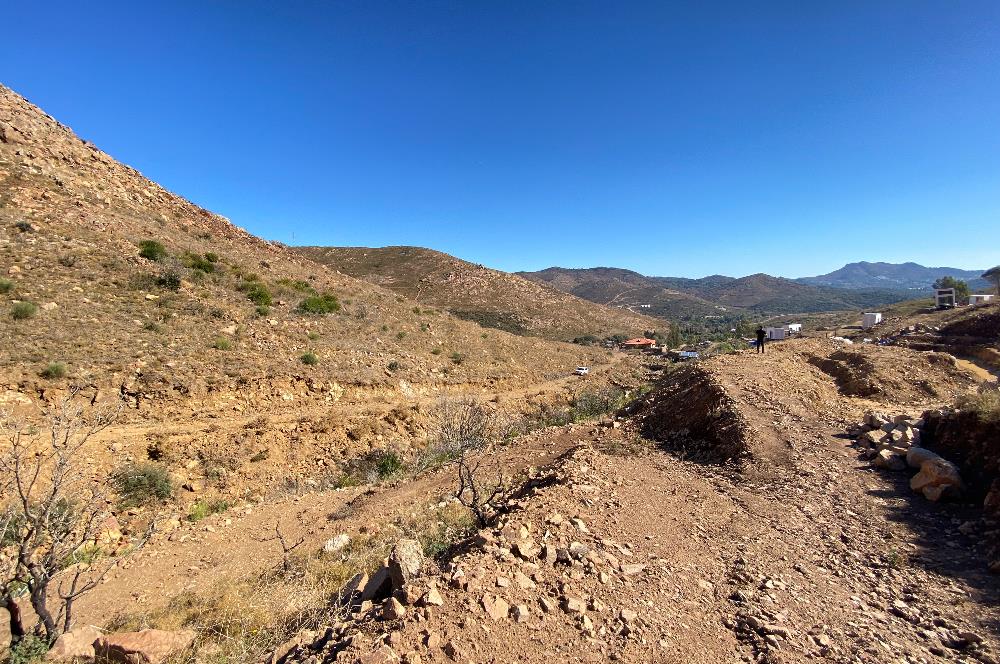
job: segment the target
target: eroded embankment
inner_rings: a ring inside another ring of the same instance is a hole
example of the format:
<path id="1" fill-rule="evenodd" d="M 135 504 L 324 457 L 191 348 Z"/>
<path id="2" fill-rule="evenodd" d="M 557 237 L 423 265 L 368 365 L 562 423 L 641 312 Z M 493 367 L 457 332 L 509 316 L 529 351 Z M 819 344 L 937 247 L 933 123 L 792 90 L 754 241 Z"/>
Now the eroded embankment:
<path id="1" fill-rule="evenodd" d="M 709 371 L 697 366 L 688 366 L 670 375 L 663 381 L 635 407 L 634 414 L 641 434 L 645 437 L 660 442 L 665 448 L 682 456 L 703 462 L 722 463 L 745 460 L 752 456 L 755 438 L 748 422 L 741 412 L 737 403 L 724 387 Z"/>

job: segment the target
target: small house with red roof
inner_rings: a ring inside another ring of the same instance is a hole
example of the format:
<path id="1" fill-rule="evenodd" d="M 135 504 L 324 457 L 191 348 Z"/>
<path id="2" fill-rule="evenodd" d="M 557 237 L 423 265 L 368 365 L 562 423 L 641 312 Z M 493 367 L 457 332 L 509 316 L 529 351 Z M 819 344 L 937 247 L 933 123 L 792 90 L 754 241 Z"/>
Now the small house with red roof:
<path id="1" fill-rule="evenodd" d="M 621 344 L 621 348 L 625 350 L 637 350 L 650 349 L 656 346 L 656 341 L 653 339 L 649 339 L 644 337 L 642 338 L 636 338 L 625 341 Z"/>

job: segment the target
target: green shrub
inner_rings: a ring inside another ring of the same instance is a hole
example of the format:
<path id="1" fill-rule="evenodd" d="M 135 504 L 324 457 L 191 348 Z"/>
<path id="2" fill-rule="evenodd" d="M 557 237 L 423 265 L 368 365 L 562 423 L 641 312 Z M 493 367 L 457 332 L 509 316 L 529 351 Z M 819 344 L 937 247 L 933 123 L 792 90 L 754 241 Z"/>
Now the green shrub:
<path id="1" fill-rule="evenodd" d="M 204 256 L 206 260 L 212 263 L 217 263 L 219 260 L 219 255 L 213 252 L 205 252 Z"/>
<path id="2" fill-rule="evenodd" d="M 303 354 L 300 358 L 301 362 L 304 364 L 311 366 L 318 364 L 319 360 L 318 356 L 314 353 L 310 351 Z"/>
<path id="3" fill-rule="evenodd" d="M 34 303 L 22 301 L 14 304 L 11 309 L 11 315 L 14 320 L 26 320 L 32 318 L 36 315 L 38 308 Z"/>
<path id="4" fill-rule="evenodd" d="M 157 323 L 153 321 L 149 321 L 144 324 L 143 329 L 148 331 L 157 332 L 161 332 L 161 326 Z"/>
<path id="5" fill-rule="evenodd" d="M 173 492 L 172 482 L 169 473 L 164 467 L 154 463 L 130 465 L 113 473 L 112 482 L 120 498 L 121 506 L 126 507 L 134 507 L 170 498 Z"/>
<path id="6" fill-rule="evenodd" d="M 457 352 L 451 352 L 450 358 L 452 362 L 458 365 L 462 364 L 466 358 L 465 354 Z"/>
<path id="7" fill-rule="evenodd" d="M 48 379 L 58 379 L 66 377 L 66 365 L 60 362 L 51 362 L 40 373 L 41 377 Z"/>
<path id="8" fill-rule="evenodd" d="M 403 340 L 406 336 L 406 332 L 404 331 L 398 331 L 396 335 L 397 340 Z"/>
<path id="9" fill-rule="evenodd" d="M 973 412 L 981 422 L 990 423 L 1000 423 L 1000 388 L 989 386 L 983 386 L 977 393 L 962 395 L 956 404 L 961 410 Z"/>
<path id="10" fill-rule="evenodd" d="M 303 293 L 316 294 L 316 292 L 308 281 L 300 280 L 292 280 L 285 278 L 277 280 L 278 285 L 284 286 L 296 291 Z"/>
<path id="11" fill-rule="evenodd" d="M 181 284 L 181 278 L 176 272 L 169 270 L 159 275 L 156 279 L 156 285 L 161 288 L 175 292 L 179 291 Z"/>
<path id="12" fill-rule="evenodd" d="M 305 298 L 298 306 L 299 311 L 305 313 L 323 315 L 333 313 L 339 311 L 341 306 L 336 296 L 328 293 L 320 295 L 315 295 Z"/>
<path id="13" fill-rule="evenodd" d="M 401 364 L 397 361 L 394 360 L 389 362 L 387 366 L 388 370 L 394 372 L 401 368 Z"/>
<path id="14" fill-rule="evenodd" d="M 320 338 L 320 334 L 319 333 L 314 331 L 310 331 L 307 335 L 308 339 L 311 340 L 316 340 Z"/>
<path id="15" fill-rule="evenodd" d="M 589 419 L 596 417 L 618 410 L 626 404 L 627 396 L 624 390 L 614 387 L 610 387 L 603 389 L 579 394 L 574 401 L 571 416 L 574 421 Z"/>
<path id="16" fill-rule="evenodd" d="M 192 504 L 187 518 L 189 521 L 196 522 L 214 514 L 224 512 L 229 509 L 229 505 L 227 501 L 217 498 L 199 499 Z"/>
<path id="17" fill-rule="evenodd" d="M 263 317 L 269 315 L 271 310 L 269 306 L 264 305 L 260 305 L 256 307 L 255 312 L 258 317 Z"/>
<path id="18" fill-rule="evenodd" d="M 153 261 L 160 261 L 168 255 L 166 249 L 162 243 L 154 240 L 144 240 L 139 243 L 139 255 L 144 258 Z"/>
<path id="19" fill-rule="evenodd" d="M 188 267 L 194 270 L 206 273 L 211 273 L 215 271 L 215 264 L 203 256 L 195 253 L 187 252 L 182 257 L 184 264 Z"/>
<path id="20" fill-rule="evenodd" d="M 440 355 L 442 351 L 443 350 L 439 347 L 434 347 L 430 352 L 434 355 Z"/>
<path id="21" fill-rule="evenodd" d="M 248 299 L 253 303 L 259 306 L 270 306 L 273 302 L 271 293 L 265 285 L 258 282 L 251 282 L 241 289 L 246 293 Z"/>
<path id="22" fill-rule="evenodd" d="M 214 340 L 212 346 L 215 350 L 227 351 L 231 350 L 233 346 L 231 341 L 224 337 L 219 337 Z"/>
<path id="23" fill-rule="evenodd" d="M 14 225 L 20 232 L 25 233 L 34 232 L 35 229 L 33 225 L 26 221 L 22 220 L 15 223 Z"/>
<path id="24" fill-rule="evenodd" d="M 405 468 L 404 462 L 394 451 L 379 449 L 370 452 L 347 463 L 344 470 L 344 474 L 338 481 L 338 486 L 350 486 L 365 482 L 370 483 L 388 479 L 402 472 Z"/>
<path id="25" fill-rule="evenodd" d="M 0 294 L 6 294 L 12 291 L 14 287 L 13 281 L 4 278 L 0 278 Z"/>
<path id="26" fill-rule="evenodd" d="M 7 660 L 9 664 L 29 664 L 42 661 L 49 648 L 49 644 L 44 638 L 29 633 L 14 646 L 10 650 Z"/>

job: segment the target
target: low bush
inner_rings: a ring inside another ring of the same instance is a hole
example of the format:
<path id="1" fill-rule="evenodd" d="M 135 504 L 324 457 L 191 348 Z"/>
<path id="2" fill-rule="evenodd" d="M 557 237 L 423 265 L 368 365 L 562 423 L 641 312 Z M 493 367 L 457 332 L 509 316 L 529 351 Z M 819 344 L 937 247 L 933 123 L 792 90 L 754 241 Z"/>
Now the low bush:
<path id="1" fill-rule="evenodd" d="M 170 498 L 173 492 L 173 486 L 169 473 L 163 466 L 153 463 L 130 465 L 115 472 L 112 476 L 112 483 L 120 498 L 121 506 L 126 507 L 135 507 Z"/>
<path id="2" fill-rule="evenodd" d="M 365 483 L 374 483 L 387 480 L 405 471 L 405 465 L 403 461 L 394 451 L 378 449 L 352 460 L 345 464 L 343 474 L 337 483 L 340 486 L 350 486 Z"/>
<path id="3" fill-rule="evenodd" d="M 614 387 L 608 387 L 600 390 L 584 392 L 578 395 L 574 401 L 571 413 L 572 420 L 576 421 L 594 418 L 615 411 L 624 406 L 627 401 L 627 395 L 624 390 Z"/>
<path id="4" fill-rule="evenodd" d="M 333 313 L 340 310 L 341 306 L 336 296 L 328 293 L 310 296 L 304 299 L 298 306 L 298 310 L 303 313 L 322 315 Z"/>
<path id="5" fill-rule="evenodd" d="M 34 232 L 35 229 L 33 225 L 26 221 L 22 220 L 15 223 L 14 225 L 19 231 L 23 233 L 27 233 Z"/>
<path id="6" fill-rule="evenodd" d="M 212 347 L 217 350 L 228 351 L 233 348 L 232 342 L 228 339 L 224 337 L 218 337 L 213 341 Z"/>
<path id="7" fill-rule="evenodd" d="M 216 268 L 215 263 L 207 259 L 205 256 L 189 252 L 188 252 L 183 255 L 182 259 L 185 265 L 193 270 L 208 273 L 213 273 Z"/>
<path id="8" fill-rule="evenodd" d="M 204 256 L 206 260 L 212 263 L 217 263 L 219 260 L 219 255 L 213 252 L 205 252 Z"/>
<path id="9" fill-rule="evenodd" d="M 66 365 L 60 362 L 51 362 L 40 373 L 41 377 L 48 379 L 58 379 L 66 377 Z"/>
<path id="10" fill-rule="evenodd" d="M 301 362 L 304 364 L 311 366 L 318 364 L 319 360 L 318 356 L 314 353 L 310 351 L 303 354 L 300 358 Z"/>
<path id="11" fill-rule="evenodd" d="M 307 293 L 315 295 L 316 293 L 315 289 L 306 281 L 302 280 L 292 280 L 285 278 L 276 281 L 280 285 L 302 293 Z"/>
<path id="12" fill-rule="evenodd" d="M 11 317 L 15 320 L 25 320 L 33 318 L 36 315 L 38 308 L 34 303 L 21 301 L 14 304 L 11 309 Z"/>
<path id="13" fill-rule="evenodd" d="M 14 282 L 8 279 L 0 278 L 0 294 L 6 294 L 12 291 L 14 287 Z"/>
<path id="14" fill-rule="evenodd" d="M 187 519 L 192 522 L 196 522 L 214 514 L 224 512 L 229 509 L 229 504 L 225 500 L 217 498 L 204 498 L 196 501 L 191 505 Z"/>
<path id="15" fill-rule="evenodd" d="M 15 645 L 11 646 L 7 659 L 8 664 L 31 664 L 35 662 L 41 662 L 44 658 L 49 649 L 49 643 L 42 637 L 32 634 L 28 634 Z"/>
<path id="16" fill-rule="evenodd" d="M 273 301 L 272 295 L 266 286 L 259 282 L 244 282 L 238 289 L 245 293 L 248 299 L 253 303 L 259 306 L 270 306 Z"/>
<path id="17" fill-rule="evenodd" d="M 450 358 L 453 363 L 457 365 L 461 365 L 465 361 L 466 357 L 465 354 L 457 352 L 451 352 Z"/>
<path id="18" fill-rule="evenodd" d="M 404 331 L 398 331 L 396 335 L 397 340 L 402 340 L 406 337 L 407 333 Z"/>
<path id="19" fill-rule="evenodd" d="M 393 360 L 388 363 L 387 367 L 389 371 L 393 372 L 397 371 L 401 368 L 401 364 L 397 361 Z"/>
<path id="20" fill-rule="evenodd" d="M 957 405 L 960 409 L 974 412 L 980 421 L 991 423 L 1000 423 L 1000 388 L 987 386 L 980 389 L 977 393 L 964 395 L 958 400 Z"/>
<path id="21" fill-rule="evenodd" d="M 255 310 L 255 314 L 259 317 L 263 317 L 269 315 L 271 310 L 269 306 L 263 305 L 258 305 Z"/>
<path id="22" fill-rule="evenodd" d="M 442 351 L 443 350 L 439 347 L 435 347 L 431 350 L 431 354 L 436 355 L 440 355 Z"/>
<path id="23" fill-rule="evenodd" d="M 166 249 L 162 243 L 154 240 L 144 240 L 139 243 L 139 255 L 147 260 L 156 261 L 160 261 L 168 255 Z"/>
<path id="24" fill-rule="evenodd" d="M 171 270 L 169 270 L 156 277 L 156 285 L 161 288 L 175 292 L 179 291 L 181 284 L 181 278 L 177 273 Z"/>

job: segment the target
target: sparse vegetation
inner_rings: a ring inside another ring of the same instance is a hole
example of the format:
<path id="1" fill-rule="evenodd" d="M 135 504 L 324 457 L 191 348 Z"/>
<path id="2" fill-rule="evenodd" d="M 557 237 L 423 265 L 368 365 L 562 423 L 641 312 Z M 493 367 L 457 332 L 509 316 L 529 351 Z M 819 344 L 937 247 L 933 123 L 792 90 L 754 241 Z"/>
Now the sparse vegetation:
<path id="1" fill-rule="evenodd" d="M 437 346 L 433 348 L 432 347 L 431 354 L 434 355 L 439 355 L 443 352 L 442 351 L 441 347 Z"/>
<path id="2" fill-rule="evenodd" d="M 396 335 L 397 340 L 403 340 L 406 336 L 406 332 L 404 331 L 398 331 Z"/>
<path id="3" fill-rule="evenodd" d="M 174 270 L 169 270 L 160 274 L 156 279 L 156 285 L 161 288 L 175 292 L 179 291 L 181 284 L 181 278 Z"/>
<path id="4" fill-rule="evenodd" d="M 466 359 L 466 355 L 462 353 L 456 351 L 451 353 L 450 359 L 453 363 L 457 365 L 461 365 Z"/>
<path id="5" fill-rule="evenodd" d="M 324 315 L 337 312 L 342 308 L 336 296 L 326 293 L 319 295 L 313 295 L 306 298 L 298 305 L 298 311 L 309 314 Z"/>
<path id="6" fill-rule="evenodd" d="M 301 363 L 311 366 L 317 365 L 319 363 L 319 359 L 317 355 L 313 352 L 309 351 L 300 356 Z"/>
<path id="7" fill-rule="evenodd" d="M 25 301 L 14 303 L 11 309 L 11 317 L 15 320 L 25 320 L 33 318 L 37 313 L 38 307 L 33 303 Z"/>
<path id="8" fill-rule="evenodd" d="M 35 230 L 34 226 L 30 223 L 24 220 L 20 220 L 14 224 L 16 229 L 23 233 L 27 233 L 34 232 Z"/>
<path id="9" fill-rule="evenodd" d="M 168 254 L 163 244 L 155 240 L 144 240 L 139 243 L 139 255 L 144 258 L 151 261 L 160 261 L 168 256 Z"/>
<path id="10" fill-rule="evenodd" d="M 338 486 L 351 486 L 364 483 L 372 484 L 390 479 L 402 473 L 405 469 L 405 464 L 400 456 L 390 450 L 376 449 L 345 464 L 342 474 L 337 483 Z"/>
<path id="11" fill-rule="evenodd" d="M 112 474 L 112 483 L 119 496 L 121 506 L 126 508 L 145 505 L 170 498 L 173 493 L 173 485 L 169 474 L 165 467 L 155 463 L 129 464 Z"/>
<path id="12" fill-rule="evenodd" d="M 0 294 L 5 294 L 9 293 L 13 290 L 14 286 L 14 282 L 8 279 L 0 278 Z"/>
<path id="13" fill-rule="evenodd" d="M 186 252 L 182 257 L 183 264 L 193 270 L 205 273 L 213 273 L 216 268 L 215 263 L 205 256 L 189 252 Z"/>
<path id="14" fill-rule="evenodd" d="M 223 512 L 229 509 L 229 505 L 227 501 L 219 498 L 204 498 L 196 501 L 191 505 L 187 518 L 190 522 L 196 522 L 215 514 Z"/>
<path id="15" fill-rule="evenodd" d="M 67 372 L 65 364 L 58 362 L 50 362 L 40 373 L 41 377 L 48 379 L 60 379 L 65 377 Z"/>
<path id="16" fill-rule="evenodd" d="M 957 404 L 960 409 L 974 412 L 981 422 L 1000 423 L 1000 387 L 983 385 L 977 393 L 964 395 L 959 399 Z"/>
<path id="17" fill-rule="evenodd" d="M 233 346 L 232 342 L 228 338 L 222 337 L 217 337 L 213 342 L 212 347 L 217 350 L 226 351 L 232 350 Z"/>
<path id="18" fill-rule="evenodd" d="M 401 367 L 401 365 L 398 361 L 394 360 L 388 363 L 387 367 L 389 371 L 394 372 L 398 371 Z"/>
<path id="19" fill-rule="evenodd" d="M 273 301 L 272 295 L 266 286 L 259 282 L 245 282 L 240 285 L 239 290 L 243 291 L 251 302 L 259 306 L 270 306 Z"/>
<path id="20" fill-rule="evenodd" d="M 260 305 L 256 307 L 255 312 L 256 316 L 263 317 L 269 315 L 271 310 L 269 306 Z"/>

